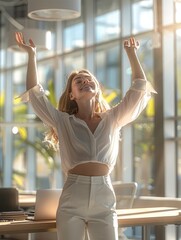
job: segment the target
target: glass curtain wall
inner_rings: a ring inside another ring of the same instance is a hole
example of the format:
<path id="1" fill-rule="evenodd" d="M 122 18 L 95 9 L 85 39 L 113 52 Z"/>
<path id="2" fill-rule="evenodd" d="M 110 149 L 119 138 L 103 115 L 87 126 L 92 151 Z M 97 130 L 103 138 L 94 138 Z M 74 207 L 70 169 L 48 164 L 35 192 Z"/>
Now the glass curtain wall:
<path id="1" fill-rule="evenodd" d="M 44 127 L 38 118 L 34 114 L 30 105 L 22 102 L 18 96 L 22 94 L 25 90 L 25 85 L 27 66 L 27 58 L 26 53 L 18 51 L 13 51 L 8 48 L 9 40 L 15 37 L 9 33 L 19 30 L 5 17 L 7 16 L 2 14 L 1 21 L 2 25 L 1 30 L 1 65 L 0 106 L 1 113 L 0 130 L 0 147 L 1 151 L 0 158 L 0 166 L 1 186 L 14 186 L 21 190 L 34 190 L 37 188 L 52 186 L 53 178 L 52 174 L 55 167 L 55 161 L 52 152 L 47 148 L 42 149 L 42 142 L 44 137 L 43 132 L 45 131 Z M 51 57 L 55 52 L 55 24 L 49 24 L 41 23 L 27 19 L 25 15 L 26 10 L 24 5 L 16 7 L 4 9 L 7 13 L 16 18 L 16 23 L 21 25 L 26 29 L 30 28 L 41 29 L 45 29 L 50 32 L 48 41 L 51 45 L 52 49 L 46 52 L 40 52 L 37 49 L 38 68 L 40 79 L 40 83 L 44 85 L 49 91 L 53 91 L 50 83 L 54 81 L 54 62 Z M 52 60 L 45 60 L 49 58 Z"/>
<path id="2" fill-rule="evenodd" d="M 124 69 L 122 62 L 126 55 L 123 48 L 123 41 L 132 34 L 137 34 L 141 44 L 139 52 L 139 56 L 149 80 L 153 82 L 153 61 L 152 48 L 149 36 L 141 36 L 140 33 L 153 29 L 153 3 L 150 1 L 141 1 L 125 3 L 118 0 L 110 1 L 101 0 L 95 1 L 90 1 L 82 0 L 82 14 L 80 18 L 60 23 L 48 23 L 33 21 L 31 25 L 48 30 L 52 33 L 51 43 L 52 49 L 47 52 L 38 52 L 37 56 L 38 62 L 38 71 L 40 82 L 48 91 L 51 102 L 56 106 L 59 97 L 64 88 L 67 76 L 73 69 L 87 68 L 93 71 L 103 87 L 105 97 L 111 106 L 117 104 L 121 99 L 131 84 L 130 77 L 131 75 L 129 62 Z M 27 57 L 25 53 L 9 51 L 5 42 L 1 42 L 1 67 L 2 71 L 1 82 L 1 122 L 0 126 L 1 132 L 1 139 L 0 144 L 2 150 L 0 155 L 1 165 L 1 184 L 7 186 L 13 185 L 23 190 L 32 190 L 42 187 L 52 187 L 52 184 L 56 184 L 60 177 L 55 178 L 55 172 L 61 171 L 61 164 L 59 160 L 55 163 L 55 159 L 58 159 L 57 154 L 51 152 L 43 143 L 45 128 L 40 121 L 34 114 L 30 105 L 26 103 L 22 103 L 17 97 L 25 91 L 25 84 L 27 64 Z M 132 173 L 129 178 L 129 181 L 135 180 L 139 183 L 141 188 L 144 188 L 146 193 L 150 193 L 150 187 L 154 182 L 154 175 L 152 170 L 154 165 L 153 153 L 154 151 L 153 121 L 154 113 L 154 99 L 152 99 L 147 108 L 142 115 L 134 125 L 129 127 L 132 138 L 129 143 L 131 151 L 128 155 L 123 154 L 121 150 L 115 171 L 113 173 L 113 179 L 125 181 L 124 176 L 124 165 L 125 159 L 132 163 L 133 169 L 127 169 Z M 121 10 L 126 4 L 132 14 L 132 19 L 127 26 L 122 26 L 122 14 Z M 30 24 L 27 19 L 23 20 L 27 16 L 22 16 L 22 11 L 26 12 L 24 4 L 21 11 L 21 6 L 15 8 L 17 21 L 21 18 L 20 22 L 26 25 L 26 29 Z M 11 27 L 4 17 L 2 17 L 3 26 L 1 30 L 2 38 L 6 36 L 6 29 Z M 129 35 L 122 37 L 122 32 L 123 28 L 128 28 L 132 29 Z M 144 24 L 142 20 L 147 13 L 150 16 L 149 21 Z M 147 169 L 148 174 L 142 175 L 143 169 L 140 169 L 140 165 Z M 126 81 L 127 89 L 123 91 L 123 86 Z M 120 149 L 124 148 L 120 140 Z M 125 131 L 122 135 L 124 140 Z M 145 166 L 141 163 L 145 161 Z M 140 16 L 139 20 L 136 16 Z"/>
<path id="3" fill-rule="evenodd" d="M 50 23 L 24 20 L 26 16 L 26 6 L 20 6 L 8 9 L 9 13 L 13 16 L 27 28 L 31 26 L 47 30 L 52 33 L 50 42 L 52 47 L 50 51 L 38 52 L 37 56 L 38 62 L 38 70 L 40 82 L 47 90 L 48 96 L 55 106 L 64 87 L 68 75 L 73 69 L 88 68 L 93 72 L 101 83 L 107 100 L 112 107 L 121 100 L 131 83 L 131 73 L 129 63 L 123 47 L 124 40 L 134 35 L 140 42 L 140 48 L 138 54 L 148 79 L 157 88 L 159 100 L 162 104 L 163 119 L 162 126 L 164 130 L 163 136 L 154 130 L 157 123 L 155 121 L 155 107 L 155 95 L 150 101 L 146 109 L 134 123 L 125 127 L 121 133 L 120 152 L 116 167 L 113 173 L 113 180 L 132 181 L 138 182 L 140 194 L 145 195 L 154 195 L 158 181 L 156 175 L 158 160 L 155 155 L 157 151 L 164 152 L 164 179 L 162 179 L 161 184 L 165 191 L 165 196 L 180 196 L 180 122 L 180 54 L 180 2 L 165 0 L 161 6 L 159 1 L 148 0 L 132 1 L 82 0 L 82 14 L 80 18 L 64 22 Z M 61 174 L 61 163 L 57 154 L 46 149 L 43 142 L 45 127 L 34 114 L 30 105 L 22 102 L 15 98 L 25 91 L 25 83 L 27 64 L 27 57 L 25 53 L 9 51 L 7 46 L 8 32 L 12 26 L 2 14 L 1 16 L 1 50 L 0 113 L 0 178 L 2 186 L 16 186 L 23 190 L 33 190 L 39 187 L 50 187 L 54 184 L 60 185 Z M 161 138 L 164 143 L 164 150 L 155 145 L 155 140 Z M 158 68 L 163 66 L 163 77 L 155 69 L 155 62 Z M 174 177 L 170 186 L 168 178 L 170 171 Z M 162 54 L 159 62 L 156 57 L 158 52 Z M 163 98 L 159 96 L 163 90 Z M 163 89 L 159 88 L 163 82 Z M 169 90 L 169 100 L 167 95 Z M 170 60 L 168 64 L 168 55 Z"/>
<path id="4" fill-rule="evenodd" d="M 178 187 L 177 196 L 180 197 L 181 197 L 181 28 L 177 28 L 175 32 L 175 37 L 176 47 L 175 45 L 176 51 L 176 57 L 175 55 L 176 63 L 176 82 L 175 86 L 176 106 L 176 128 L 175 126 L 176 132 L 176 145 L 177 153 L 176 151 L 177 161 L 177 177 Z M 181 14 L 180 16 L 181 8 L 181 2 L 175 2 L 175 22 L 179 24 L 181 23 Z"/>
<path id="5" fill-rule="evenodd" d="M 154 165 L 155 167 L 154 146 L 154 98 L 152 98 L 148 104 L 147 108 L 144 112 L 133 125 L 133 143 L 134 169 L 134 173 L 135 181 L 139 183 L 140 193 L 142 195 L 149 195 L 154 187 L 155 186 L 154 177 Z M 143 32 L 147 32 L 154 29 L 154 9 L 153 0 L 147 1 L 133 1 L 132 8 L 132 34 L 139 34 Z M 141 45 L 138 54 L 144 70 L 149 81 L 154 85 L 153 68 L 153 57 L 154 59 L 153 52 L 154 47 L 153 42 L 152 33 L 147 36 L 141 35 L 140 43 Z"/>
<path id="6" fill-rule="evenodd" d="M 55 107 L 64 88 L 68 74 L 74 69 L 87 68 L 95 74 L 103 88 L 105 97 L 111 106 L 118 103 L 131 85 L 131 72 L 129 63 L 123 47 L 124 40 L 133 35 L 140 43 L 138 55 L 148 79 L 155 87 L 158 94 L 152 97 L 147 107 L 135 122 L 125 127 L 121 132 L 120 151 L 117 163 L 112 175 L 112 180 L 131 181 L 137 181 L 139 188 L 138 195 L 148 195 L 174 197 L 181 197 L 181 87 L 181 45 L 180 41 L 181 5 L 180 1 L 170 0 L 159 1 L 155 0 L 82 0 L 82 12 L 81 17 L 70 21 L 49 23 L 36 21 L 28 21 L 26 17 L 27 5 L 6 7 L 7 12 L 26 28 L 33 27 L 40 28 L 51 32 L 51 40 L 49 40 L 52 49 L 48 51 L 38 52 L 37 56 L 38 62 L 38 71 L 40 83 L 47 89 L 47 95 Z M 25 53 L 9 51 L 8 46 L 9 31 L 14 27 L 3 14 L 1 14 L 0 45 L 0 68 L 1 72 L 0 81 L 0 186 L 14 186 L 21 190 L 34 190 L 38 188 L 61 187 L 63 179 L 61 168 L 61 162 L 57 153 L 53 152 L 43 143 L 44 137 L 44 132 L 48 130 L 35 115 L 30 105 L 22 102 L 17 97 L 25 91 L 25 84 L 27 64 L 27 57 Z"/>

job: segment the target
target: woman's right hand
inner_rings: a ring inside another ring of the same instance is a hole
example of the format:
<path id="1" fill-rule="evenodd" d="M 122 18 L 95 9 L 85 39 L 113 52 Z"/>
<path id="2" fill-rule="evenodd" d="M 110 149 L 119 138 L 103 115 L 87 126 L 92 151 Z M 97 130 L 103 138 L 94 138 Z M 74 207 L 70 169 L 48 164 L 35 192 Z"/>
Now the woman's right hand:
<path id="1" fill-rule="evenodd" d="M 23 32 L 16 32 L 15 34 L 15 38 L 17 43 L 20 48 L 21 48 L 29 54 L 36 54 L 36 47 L 32 39 L 30 38 L 29 40 L 29 44 L 26 43 L 24 39 L 24 37 L 22 33 Z"/>
<path id="2" fill-rule="evenodd" d="M 134 39 L 136 38 L 132 37 L 128 40 L 125 40 L 124 43 L 124 48 L 126 51 L 128 55 L 129 56 L 135 54 L 137 49 L 139 48 L 139 42 Z"/>

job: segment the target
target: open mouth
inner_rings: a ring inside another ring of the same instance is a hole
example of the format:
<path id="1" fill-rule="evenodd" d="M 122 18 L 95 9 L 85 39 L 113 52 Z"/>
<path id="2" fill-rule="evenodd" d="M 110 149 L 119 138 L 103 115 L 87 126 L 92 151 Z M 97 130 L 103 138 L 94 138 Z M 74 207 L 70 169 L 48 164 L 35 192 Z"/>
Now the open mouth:
<path id="1" fill-rule="evenodd" d="M 88 85 L 83 85 L 80 90 L 88 89 L 92 89 L 92 86 Z"/>

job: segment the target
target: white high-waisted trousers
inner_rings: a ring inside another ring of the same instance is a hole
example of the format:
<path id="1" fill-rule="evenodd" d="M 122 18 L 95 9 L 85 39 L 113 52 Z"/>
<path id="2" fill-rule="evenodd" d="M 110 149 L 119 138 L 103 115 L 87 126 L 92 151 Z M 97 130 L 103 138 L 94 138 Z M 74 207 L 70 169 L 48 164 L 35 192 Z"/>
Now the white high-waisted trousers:
<path id="1" fill-rule="evenodd" d="M 57 222 L 57 230 L 58 240 L 83 240 L 85 237 L 85 231 L 87 231 L 89 236 L 89 240 L 118 240 L 118 230 L 117 215 L 115 211 L 116 200 L 113 188 L 111 183 L 110 176 L 92 176 L 94 177 L 71 174 L 69 174 L 64 186 L 63 191 L 61 196 L 56 218 Z"/>

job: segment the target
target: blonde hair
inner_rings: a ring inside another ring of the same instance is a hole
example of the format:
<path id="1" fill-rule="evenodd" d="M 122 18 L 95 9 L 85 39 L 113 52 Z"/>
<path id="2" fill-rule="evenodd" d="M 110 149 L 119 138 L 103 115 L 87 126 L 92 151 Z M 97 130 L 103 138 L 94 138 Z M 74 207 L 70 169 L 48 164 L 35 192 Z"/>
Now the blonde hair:
<path id="1" fill-rule="evenodd" d="M 104 112 L 110 108 L 110 107 L 103 97 L 101 88 L 99 83 L 95 76 L 91 74 L 88 70 L 84 69 L 80 69 L 82 70 L 76 70 L 72 72 L 71 73 L 68 78 L 67 81 L 66 87 L 64 91 L 59 100 L 57 109 L 60 111 L 65 112 L 71 115 L 72 114 L 76 114 L 78 111 L 78 106 L 75 100 L 71 100 L 70 98 L 70 94 L 72 90 L 72 82 L 75 77 L 79 74 L 86 75 L 88 74 L 95 82 L 97 86 L 98 91 L 96 96 L 95 99 L 95 112 L 101 113 L 99 112 Z M 58 149 L 58 145 L 59 141 L 58 138 L 57 133 L 54 128 L 51 128 L 49 132 L 47 133 L 46 134 L 45 140 L 49 142 L 52 147 L 56 150 Z"/>

